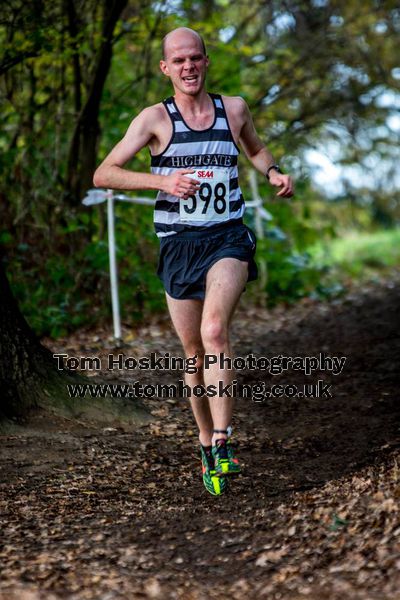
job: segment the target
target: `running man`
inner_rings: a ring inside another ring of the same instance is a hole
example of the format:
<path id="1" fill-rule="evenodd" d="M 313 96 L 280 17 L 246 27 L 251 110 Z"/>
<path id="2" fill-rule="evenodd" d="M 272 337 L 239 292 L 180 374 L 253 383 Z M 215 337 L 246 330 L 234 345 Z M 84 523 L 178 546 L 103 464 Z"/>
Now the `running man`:
<path id="1" fill-rule="evenodd" d="M 181 26 L 167 34 L 163 41 L 163 55 L 160 65 L 162 73 L 170 78 L 175 95 L 143 110 L 131 123 L 124 137 L 112 150 L 95 172 L 94 184 L 99 187 L 129 190 L 158 190 L 154 215 L 155 232 L 160 239 L 158 274 L 164 284 L 167 302 L 172 321 L 187 357 L 197 356 L 198 373 L 185 376 L 187 385 L 228 385 L 233 379 L 232 371 L 214 366 L 202 370 L 204 354 L 232 356 L 229 337 L 229 327 L 236 306 L 247 282 L 257 278 L 257 269 L 254 260 L 256 241 L 254 233 L 242 223 L 245 206 L 239 185 L 237 163 L 240 145 L 253 166 L 267 178 L 272 186 L 279 188 L 277 197 L 293 196 L 292 178 L 282 173 L 256 133 L 248 107 L 242 97 L 230 97 L 207 93 L 205 83 L 209 61 L 203 40 L 197 32 Z M 218 495 L 225 491 L 229 476 L 241 470 L 229 439 L 233 408 L 233 398 L 223 397 L 191 398 L 192 411 L 198 426 L 204 485 L 211 494 Z M 123 166 L 145 146 L 149 146 L 151 157 L 151 173 L 132 172 Z"/>

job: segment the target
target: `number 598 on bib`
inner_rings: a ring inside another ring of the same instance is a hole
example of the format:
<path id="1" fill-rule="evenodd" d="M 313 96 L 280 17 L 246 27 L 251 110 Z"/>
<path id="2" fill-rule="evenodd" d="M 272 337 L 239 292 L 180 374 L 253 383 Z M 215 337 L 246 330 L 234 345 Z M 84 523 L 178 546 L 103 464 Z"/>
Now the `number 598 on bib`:
<path id="1" fill-rule="evenodd" d="M 198 169 L 192 177 L 200 182 L 200 186 L 196 194 L 180 200 L 180 219 L 184 221 L 194 221 L 207 222 L 212 221 L 219 222 L 229 220 L 229 171 L 222 169 Z"/>

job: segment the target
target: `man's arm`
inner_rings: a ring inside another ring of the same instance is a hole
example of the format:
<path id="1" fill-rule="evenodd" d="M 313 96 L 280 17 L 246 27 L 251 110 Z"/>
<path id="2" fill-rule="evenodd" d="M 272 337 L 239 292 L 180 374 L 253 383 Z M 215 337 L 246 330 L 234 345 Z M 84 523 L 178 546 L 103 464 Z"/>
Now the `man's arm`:
<path id="1" fill-rule="evenodd" d="M 192 170 L 180 170 L 168 176 L 148 173 L 134 172 L 122 167 L 143 148 L 148 145 L 151 139 L 156 136 L 155 126 L 164 116 L 159 112 L 163 109 L 156 105 L 145 109 L 132 121 L 123 139 L 113 148 L 94 173 L 93 182 L 96 187 L 130 190 L 146 189 L 153 190 L 161 190 L 178 197 L 185 197 L 196 192 L 199 183 L 184 175 L 195 172 Z"/>
<path id="2" fill-rule="evenodd" d="M 241 122 L 243 123 L 240 132 L 239 141 L 247 157 L 257 170 L 266 176 L 269 168 L 276 163 L 272 155 L 261 141 L 255 129 L 253 121 L 248 106 L 242 98 L 238 99 L 240 103 L 238 108 L 240 112 Z M 269 170 L 269 183 L 274 186 L 282 189 L 276 195 L 282 197 L 292 197 L 294 188 L 292 178 L 287 175 L 279 173 L 276 169 Z"/>

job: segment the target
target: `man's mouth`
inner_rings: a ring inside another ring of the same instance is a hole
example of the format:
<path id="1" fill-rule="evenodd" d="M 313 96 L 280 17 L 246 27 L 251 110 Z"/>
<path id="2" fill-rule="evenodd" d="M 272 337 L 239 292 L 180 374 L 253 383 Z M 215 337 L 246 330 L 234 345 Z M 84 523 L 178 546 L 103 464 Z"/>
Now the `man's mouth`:
<path id="1" fill-rule="evenodd" d="M 187 76 L 182 78 L 183 80 L 184 81 L 189 83 L 194 82 L 197 80 L 198 76 L 196 75 L 190 75 L 192 76 Z"/>

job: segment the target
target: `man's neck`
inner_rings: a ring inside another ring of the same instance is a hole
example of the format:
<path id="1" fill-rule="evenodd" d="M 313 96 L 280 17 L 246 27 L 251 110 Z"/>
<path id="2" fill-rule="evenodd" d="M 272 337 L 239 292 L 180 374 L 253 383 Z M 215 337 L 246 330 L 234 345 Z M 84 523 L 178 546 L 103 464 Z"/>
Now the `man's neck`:
<path id="1" fill-rule="evenodd" d="M 181 111 L 188 114 L 197 115 L 207 111 L 210 107 L 210 98 L 206 90 L 204 88 L 197 94 L 192 96 L 181 92 L 179 90 L 175 90 L 175 96 L 174 94 L 175 101 Z"/>

